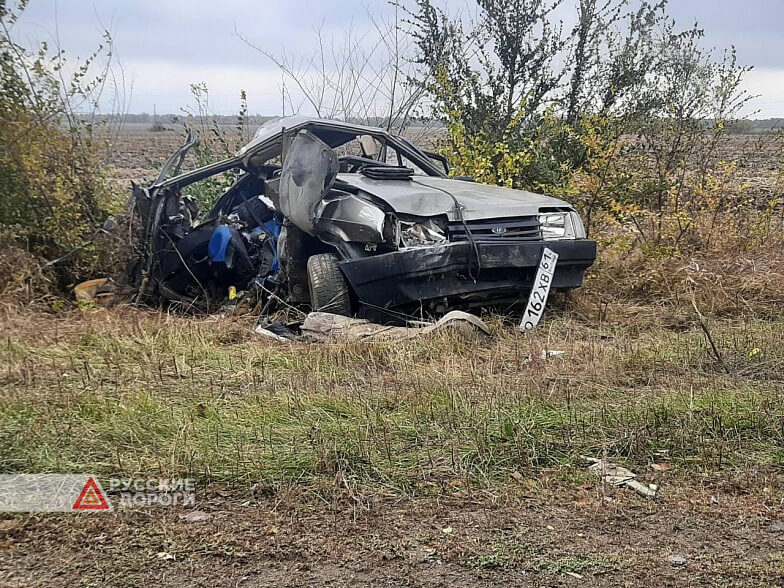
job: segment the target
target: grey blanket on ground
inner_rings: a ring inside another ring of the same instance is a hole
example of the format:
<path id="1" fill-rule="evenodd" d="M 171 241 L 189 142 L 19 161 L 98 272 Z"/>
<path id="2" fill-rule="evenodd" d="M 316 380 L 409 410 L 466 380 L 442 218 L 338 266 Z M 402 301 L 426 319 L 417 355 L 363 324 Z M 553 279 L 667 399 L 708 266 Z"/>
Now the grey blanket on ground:
<path id="1" fill-rule="evenodd" d="M 301 331 L 304 338 L 311 341 L 401 340 L 408 339 L 444 330 L 449 330 L 464 336 L 475 337 L 490 337 L 490 331 L 486 324 L 476 316 L 460 311 L 451 311 L 435 323 L 419 327 L 387 326 L 376 324 L 363 319 L 352 318 L 329 313 L 317 312 L 310 312 L 301 327 Z"/>

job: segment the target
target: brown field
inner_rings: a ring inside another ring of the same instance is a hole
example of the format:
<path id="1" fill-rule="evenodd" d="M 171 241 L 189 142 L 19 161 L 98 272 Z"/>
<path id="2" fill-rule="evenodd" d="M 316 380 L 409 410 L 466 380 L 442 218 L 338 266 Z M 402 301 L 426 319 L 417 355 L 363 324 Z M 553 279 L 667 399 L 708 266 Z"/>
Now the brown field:
<path id="1" fill-rule="evenodd" d="M 90 472 L 102 478 L 188 476 L 197 480 L 196 507 L 126 508 L 111 514 L 0 515 L 0 583 L 8 586 L 187 584 L 211 586 L 389 585 L 436 586 L 579 585 L 782 585 L 784 578 L 784 303 L 780 290 L 762 296 L 739 287 L 733 312 L 708 312 L 703 329 L 688 304 L 645 300 L 620 302 L 607 298 L 600 265 L 583 290 L 555 301 L 542 326 L 533 335 L 521 336 L 506 317 L 487 316 L 494 338 L 481 342 L 440 335 L 398 343 L 282 344 L 259 339 L 251 330 L 254 316 L 191 318 L 140 308 L 77 308 L 64 301 L 21 310 L 10 305 L 1 309 L 0 463 L 5 472 Z M 179 133 L 129 128 L 112 145 L 112 175 L 119 183 L 149 178 L 180 141 Z M 737 180 L 752 197 L 772 191 L 779 169 L 780 139 L 735 136 L 726 157 L 741 162 Z M 660 488 L 655 501 L 603 483 L 587 471 L 583 456 L 608 457 Z M 768 266 L 771 285 L 783 271 L 772 256 Z M 564 355 L 542 359 L 543 350 L 563 350 Z M 718 358 L 706 337 L 706 329 L 718 348 Z"/>
<path id="2" fill-rule="evenodd" d="M 106 160 L 111 166 L 112 177 L 124 188 L 133 180 L 137 182 L 154 179 L 163 162 L 183 141 L 184 133 L 181 126 L 167 125 L 165 131 L 151 132 L 148 124 L 128 124 L 118 133 L 106 150 Z M 784 136 L 780 134 L 764 135 L 732 135 L 722 156 L 729 161 L 739 161 L 737 181 L 744 184 L 754 195 L 769 193 L 779 172 L 784 142 Z M 409 138 L 419 144 L 432 142 L 433 132 L 413 130 Z M 242 144 L 234 127 L 222 127 L 227 137 L 237 148 Z M 191 156 L 186 162 L 185 168 L 195 166 Z M 254 127 L 248 129 L 246 135 L 251 137 L 255 131 Z"/>

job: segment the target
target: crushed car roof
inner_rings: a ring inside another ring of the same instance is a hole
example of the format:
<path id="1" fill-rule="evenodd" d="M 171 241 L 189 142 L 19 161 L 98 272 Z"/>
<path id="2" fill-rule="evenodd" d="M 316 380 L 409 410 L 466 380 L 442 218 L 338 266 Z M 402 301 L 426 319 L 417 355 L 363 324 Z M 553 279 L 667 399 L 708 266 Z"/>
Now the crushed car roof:
<path id="1" fill-rule="evenodd" d="M 362 133 L 373 134 L 389 134 L 384 129 L 341 121 L 300 115 L 266 121 L 256 132 L 253 139 L 238 151 L 238 155 L 242 155 L 256 146 L 280 134 L 285 130 L 295 130 L 310 125 L 316 125 L 327 128 L 332 128 L 337 131 L 343 130 L 352 134 Z"/>

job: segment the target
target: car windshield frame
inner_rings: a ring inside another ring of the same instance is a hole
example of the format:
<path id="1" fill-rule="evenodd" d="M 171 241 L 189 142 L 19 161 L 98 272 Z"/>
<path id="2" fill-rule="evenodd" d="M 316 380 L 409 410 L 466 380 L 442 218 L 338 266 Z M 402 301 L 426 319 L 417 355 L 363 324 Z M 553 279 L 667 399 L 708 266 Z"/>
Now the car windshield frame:
<path id="1" fill-rule="evenodd" d="M 280 120 L 276 131 L 268 132 L 263 137 L 258 136 L 234 156 L 178 175 L 162 181 L 157 181 L 150 189 L 182 188 L 217 174 L 238 168 L 249 173 L 248 161 L 262 157 L 264 161 L 269 161 L 282 154 L 284 147 L 284 136 L 292 137 L 301 130 L 308 130 L 327 143 L 333 149 L 345 144 L 363 135 L 368 135 L 381 142 L 383 151 L 388 145 L 415 164 L 430 177 L 446 177 L 445 173 L 422 151 L 405 138 L 391 134 L 383 129 L 375 127 L 370 127 L 337 121 L 295 117 Z M 288 121 L 295 123 L 290 126 L 285 126 Z"/>

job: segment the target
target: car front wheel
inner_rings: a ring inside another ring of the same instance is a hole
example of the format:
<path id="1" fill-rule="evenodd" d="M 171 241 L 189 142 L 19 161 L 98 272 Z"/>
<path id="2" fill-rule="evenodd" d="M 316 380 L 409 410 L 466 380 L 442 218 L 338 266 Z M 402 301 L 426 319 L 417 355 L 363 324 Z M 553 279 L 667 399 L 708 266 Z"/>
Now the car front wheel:
<path id="1" fill-rule="evenodd" d="M 313 255 L 308 259 L 307 268 L 311 305 L 314 311 L 325 312 L 347 316 L 351 316 L 351 293 L 350 288 L 338 264 L 338 258 L 330 253 Z"/>

